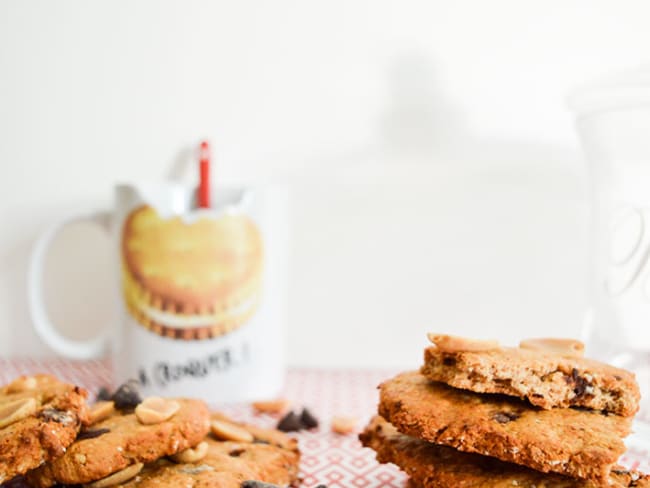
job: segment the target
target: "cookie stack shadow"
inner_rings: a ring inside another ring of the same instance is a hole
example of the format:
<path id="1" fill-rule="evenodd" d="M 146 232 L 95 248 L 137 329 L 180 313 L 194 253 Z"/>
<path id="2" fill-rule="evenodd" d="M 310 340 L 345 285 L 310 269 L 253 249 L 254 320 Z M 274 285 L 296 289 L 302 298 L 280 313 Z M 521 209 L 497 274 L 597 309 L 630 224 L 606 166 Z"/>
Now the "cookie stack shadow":
<path id="1" fill-rule="evenodd" d="M 518 348 L 500 347 L 496 341 L 480 341 L 430 333 L 431 346 L 425 349 L 424 363 L 420 371 L 402 373 L 380 384 L 378 413 L 359 436 L 362 444 L 373 449 L 379 462 L 396 464 L 410 476 L 409 487 L 434 488 L 458 487 L 593 488 L 650 487 L 650 476 L 618 466 L 617 461 L 626 450 L 623 440 L 630 432 L 633 418 L 639 407 L 639 390 L 633 373 L 583 357 L 584 346 L 578 341 L 554 339 L 523 340 Z"/>

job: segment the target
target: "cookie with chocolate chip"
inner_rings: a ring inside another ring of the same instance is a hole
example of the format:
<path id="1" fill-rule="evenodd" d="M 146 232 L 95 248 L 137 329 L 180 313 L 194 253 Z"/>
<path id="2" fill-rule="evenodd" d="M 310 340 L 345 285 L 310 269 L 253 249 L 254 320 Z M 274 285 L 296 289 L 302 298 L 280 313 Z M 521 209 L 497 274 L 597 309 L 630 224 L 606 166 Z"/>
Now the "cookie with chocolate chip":
<path id="1" fill-rule="evenodd" d="M 581 342 L 570 339 L 531 339 L 522 341 L 519 348 L 502 347 L 495 341 L 481 341 L 451 336 L 429 334 L 430 339 L 435 345 L 427 347 L 421 372 L 431 380 L 442 382 L 454 387 L 481 393 L 496 393 L 519 397 L 543 409 L 574 407 L 588 408 L 624 416 L 632 416 L 638 411 L 640 398 L 639 387 L 633 373 L 583 356 L 584 346 Z"/>
<path id="2" fill-rule="evenodd" d="M 463 453 L 448 447 L 433 444 L 402 434 L 393 426 L 381 417 L 374 417 L 359 437 L 364 446 L 373 449 L 379 462 L 395 464 L 410 476 L 410 488 L 437 488 L 460 487 L 485 488 L 595 488 L 602 486 L 591 481 L 574 479 L 555 474 L 547 474 L 535 471 L 525 467 L 503 462 L 493 458 L 476 454 Z M 610 488 L 650 487 L 650 476 L 620 467 L 615 467 L 606 485 Z"/>
<path id="3" fill-rule="evenodd" d="M 442 383 L 433 382 L 418 372 L 406 372 L 384 382 L 380 387 L 380 400 L 378 413 L 403 433 L 420 439 L 464 451 L 491 456 L 507 462 L 523 465 L 542 472 L 550 472 L 606 483 L 612 468 L 625 449 L 622 438 L 629 434 L 632 419 L 588 410 L 566 409 L 542 410 L 518 399 L 501 395 L 479 394 L 450 387 Z"/>
<path id="4" fill-rule="evenodd" d="M 297 482 L 300 456 L 295 440 L 276 430 L 259 428 L 250 424 L 234 422 L 224 415 L 216 413 L 212 415 L 212 433 L 195 448 L 189 449 L 171 457 L 147 464 L 138 471 L 137 476 L 130 473 L 130 480 L 112 485 L 116 488 L 158 488 L 162 486 L 179 487 L 192 486 L 206 488 L 262 488 L 294 486 Z"/>
<path id="5" fill-rule="evenodd" d="M 41 374 L 32 376 L 23 376 L 0 388 L 0 484 L 42 464 L 62 456 L 75 439 L 83 422 L 87 421 L 86 391 L 73 385 L 62 382 L 50 375 Z"/>
<path id="6" fill-rule="evenodd" d="M 141 470 L 144 463 L 153 462 L 165 456 L 173 455 L 197 445 L 203 440 L 210 428 L 210 415 L 207 407 L 201 400 L 181 399 L 171 399 L 152 397 L 144 400 L 133 409 L 133 404 L 123 410 L 116 409 L 113 401 L 99 402 L 92 407 L 89 414 L 92 423 L 81 431 L 77 440 L 67 450 L 63 456 L 27 474 L 28 481 L 36 488 L 46 488 L 58 483 L 65 485 L 91 484 L 92 488 L 98 488 L 115 485 L 127 480 Z"/>

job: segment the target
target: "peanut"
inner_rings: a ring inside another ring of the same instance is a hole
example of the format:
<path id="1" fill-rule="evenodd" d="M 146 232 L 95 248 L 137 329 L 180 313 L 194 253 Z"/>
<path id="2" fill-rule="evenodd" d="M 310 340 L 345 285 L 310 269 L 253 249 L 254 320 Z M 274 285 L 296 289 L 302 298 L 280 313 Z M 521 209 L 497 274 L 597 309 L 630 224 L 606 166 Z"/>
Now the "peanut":
<path id="1" fill-rule="evenodd" d="M 447 352 L 475 352 L 495 350 L 500 348 L 498 341 L 492 340 L 479 340 L 460 337 L 447 335 L 441 335 L 430 333 L 428 335 L 428 339 L 442 351 Z"/>
<path id="2" fill-rule="evenodd" d="M 166 399 L 159 397 L 149 397 L 144 400 L 136 407 L 135 412 L 136 416 L 141 423 L 145 425 L 157 424 L 165 421 L 171 418 L 180 408 L 180 404 L 173 400 Z"/>
<path id="3" fill-rule="evenodd" d="M 0 428 L 3 428 L 16 422 L 26 418 L 34 414 L 37 409 L 37 401 L 33 398 L 26 398 L 5 404 L 0 407 Z"/>
<path id="4" fill-rule="evenodd" d="M 86 485 L 83 485 L 87 488 L 105 488 L 126 482 L 137 475 L 143 469 L 143 463 L 138 463 L 130 466 L 109 476 L 102 479 Z"/>
<path id="5" fill-rule="evenodd" d="M 201 460 L 206 456 L 208 449 L 208 443 L 204 441 L 193 448 L 190 448 L 175 454 L 171 456 L 172 460 L 177 463 L 181 463 L 186 464 L 193 463 L 197 462 Z"/>
<path id="6" fill-rule="evenodd" d="M 538 338 L 534 339 L 527 339 L 520 342 L 519 348 L 538 351 L 561 355 L 561 356 L 578 358 L 584 356 L 584 344 L 580 341 L 574 339 L 552 338 Z"/>
<path id="7" fill-rule="evenodd" d="M 37 381 L 35 377 L 29 376 L 23 376 L 18 378 L 11 383 L 6 387 L 6 393 L 10 394 L 13 393 L 19 393 L 30 390 L 34 390 L 37 386 Z"/>
<path id="8" fill-rule="evenodd" d="M 221 440 L 251 443 L 254 441 L 254 436 L 244 428 L 228 422 L 220 420 L 213 420 L 211 423 L 211 430 L 215 437 Z"/>
<path id="9" fill-rule="evenodd" d="M 278 399 L 277 400 L 265 401 L 259 401 L 252 404 L 253 408 L 259 413 L 276 414 L 280 414 L 286 412 L 290 405 L 290 403 L 287 399 Z"/>
<path id="10" fill-rule="evenodd" d="M 92 406 L 90 410 L 89 417 L 89 425 L 94 424 L 107 418 L 115 412 L 115 407 L 113 401 L 99 401 Z"/>
<path id="11" fill-rule="evenodd" d="M 357 424 L 357 419 L 353 417 L 339 416 L 333 416 L 331 423 L 331 430 L 336 433 L 344 435 L 354 432 Z"/>

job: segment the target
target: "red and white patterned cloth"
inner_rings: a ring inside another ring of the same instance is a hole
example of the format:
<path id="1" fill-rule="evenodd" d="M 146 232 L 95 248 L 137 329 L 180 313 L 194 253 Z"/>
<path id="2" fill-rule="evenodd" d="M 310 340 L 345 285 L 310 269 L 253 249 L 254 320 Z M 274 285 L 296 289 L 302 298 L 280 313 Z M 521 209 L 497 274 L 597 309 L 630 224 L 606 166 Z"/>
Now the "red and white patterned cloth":
<path id="1" fill-rule="evenodd" d="M 358 427 L 362 428 L 376 410 L 378 396 L 376 386 L 383 380 L 393 375 L 396 371 L 294 369 L 289 372 L 283 397 L 292 401 L 296 407 L 308 406 L 322 422 L 320 428 L 313 432 L 297 433 L 302 454 L 302 468 L 303 486 L 307 488 L 325 484 L 330 488 L 404 488 L 406 476 L 394 466 L 377 464 L 372 450 L 362 448 L 355 435 L 344 436 L 331 433 L 328 425 L 333 415 L 353 416 L 359 419 Z M 87 388 L 91 393 L 95 393 L 101 386 L 113 384 L 109 361 L 88 361 L 78 362 L 62 360 L 0 360 L 0 385 L 21 374 L 31 374 L 39 372 L 49 372 L 63 379 Z M 630 449 L 622 459 L 624 466 L 640 469 L 646 472 L 650 472 L 650 440 L 644 432 L 637 432 L 628 443 Z M 249 405 L 231 405 L 220 408 L 235 418 L 272 428 L 278 420 L 270 415 L 255 414 Z"/>

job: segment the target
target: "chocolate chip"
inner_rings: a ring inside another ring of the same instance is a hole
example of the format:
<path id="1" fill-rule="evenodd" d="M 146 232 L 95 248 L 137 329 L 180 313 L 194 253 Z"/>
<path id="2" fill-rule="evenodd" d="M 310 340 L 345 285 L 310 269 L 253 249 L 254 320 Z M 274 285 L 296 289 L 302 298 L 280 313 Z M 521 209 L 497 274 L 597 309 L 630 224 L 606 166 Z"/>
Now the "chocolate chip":
<path id="1" fill-rule="evenodd" d="M 23 476 L 17 476 L 11 480 L 4 483 L 5 484 L 0 484 L 0 487 L 5 488 L 30 488 L 30 486 L 27 482 Z"/>
<path id="2" fill-rule="evenodd" d="M 52 408 L 47 408 L 40 411 L 39 417 L 47 421 L 51 421 L 59 423 L 63 425 L 70 425 L 75 423 L 75 419 L 69 412 L 56 409 Z"/>
<path id="3" fill-rule="evenodd" d="M 577 369 L 573 368 L 571 375 L 571 378 L 575 386 L 573 391 L 577 397 L 581 397 L 585 395 L 588 386 L 590 386 L 589 382 L 584 378 L 580 376 Z"/>
<path id="4" fill-rule="evenodd" d="M 451 356 L 444 356 L 442 362 L 444 366 L 447 366 L 451 367 L 456 365 L 456 358 L 455 358 Z"/>
<path id="5" fill-rule="evenodd" d="M 97 429 L 91 429 L 83 430 L 78 434 L 77 439 L 78 440 L 90 439 L 98 437 L 106 433 L 110 432 L 110 429 L 104 428 Z"/>
<path id="6" fill-rule="evenodd" d="M 255 438 L 253 442 L 253 443 L 257 444 L 270 445 L 270 442 L 266 440 L 257 438 Z"/>
<path id="7" fill-rule="evenodd" d="M 516 414 L 511 412 L 497 412 L 493 417 L 493 419 L 499 423 L 504 424 L 517 419 L 520 416 Z"/>
<path id="8" fill-rule="evenodd" d="M 139 384 L 137 380 L 131 379 L 120 386 L 110 399 L 114 401 L 116 408 L 120 410 L 132 409 L 139 405 L 142 401 L 142 399 L 139 390 Z"/>
<path id="9" fill-rule="evenodd" d="M 290 411 L 280 420 L 277 426 L 277 429 L 283 432 L 295 432 L 301 430 L 303 426 L 299 416 L 292 411 Z"/>
<path id="10" fill-rule="evenodd" d="M 238 449 L 234 449 L 230 451 L 229 451 L 228 455 L 232 457 L 238 457 L 245 452 L 245 449 L 240 448 Z"/>
<path id="11" fill-rule="evenodd" d="M 110 391 L 107 387 L 101 387 L 98 392 L 97 397 L 97 401 L 107 401 L 111 400 L 112 395 Z"/>
<path id="12" fill-rule="evenodd" d="M 282 488 L 278 485 L 255 480 L 246 480 L 248 481 L 243 481 L 241 485 L 241 488 Z"/>
<path id="13" fill-rule="evenodd" d="M 318 420 L 307 408 L 303 408 L 302 412 L 300 416 L 300 421 L 303 427 L 307 429 L 317 428 L 319 424 Z"/>

